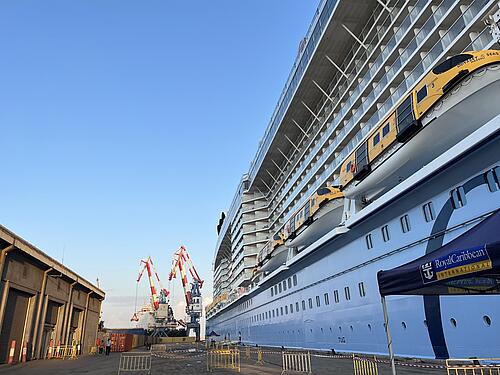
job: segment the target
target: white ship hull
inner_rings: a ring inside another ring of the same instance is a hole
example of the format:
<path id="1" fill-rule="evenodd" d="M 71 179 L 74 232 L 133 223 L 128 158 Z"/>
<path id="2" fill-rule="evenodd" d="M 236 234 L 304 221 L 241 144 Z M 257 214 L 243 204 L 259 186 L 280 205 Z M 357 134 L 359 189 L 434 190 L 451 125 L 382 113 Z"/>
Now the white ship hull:
<path id="1" fill-rule="evenodd" d="M 223 338 L 237 339 L 241 334 L 242 341 L 253 344 L 380 354 L 388 354 L 382 310 L 376 275 L 379 270 L 392 268 L 417 258 L 435 249 L 436 241 L 445 244 L 479 223 L 489 213 L 500 208 L 500 191 L 491 192 L 486 185 L 483 174 L 500 164 L 500 115 L 482 127 L 490 132 L 481 139 L 474 133 L 468 137 L 470 148 L 464 151 L 460 144 L 447 151 L 455 156 L 437 166 L 429 165 L 418 172 L 418 182 L 406 190 L 393 194 L 390 202 L 366 209 L 367 215 L 359 211 L 351 225 L 347 220 L 348 231 L 322 244 L 315 243 L 311 252 L 297 261 L 289 261 L 281 271 L 262 281 L 256 289 L 211 317 L 207 322 L 207 331 L 215 331 Z M 459 357 L 495 357 L 500 353 L 498 323 L 500 319 L 500 296 L 465 296 L 435 297 L 404 296 L 387 298 L 396 355 L 432 358 Z M 465 207 L 451 211 L 451 215 L 447 216 L 451 189 L 464 185 L 470 187 Z M 432 220 L 426 221 L 422 206 L 432 201 L 434 215 Z M 400 220 L 403 215 L 408 215 L 411 230 L 403 234 Z M 387 224 L 390 240 L 382 240 L 381 228 Z M 373 248 L 367 249 L 367 234 L 371 235 Z M 275 293 L 276 285 L 281 285 L 279 293 Z"/>

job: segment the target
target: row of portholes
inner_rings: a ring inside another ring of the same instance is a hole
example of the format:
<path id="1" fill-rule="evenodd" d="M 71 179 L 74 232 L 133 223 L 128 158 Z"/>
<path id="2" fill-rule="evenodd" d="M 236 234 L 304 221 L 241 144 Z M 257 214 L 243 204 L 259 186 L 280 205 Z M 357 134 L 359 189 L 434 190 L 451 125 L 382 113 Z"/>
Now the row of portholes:
<path id="1" fill-rule="evenodd" d="M 487 315 L 483 315 L 483 322 L 487 327 L 491 326 L 492 322 L 491 318 Z M 450 323 L 452 327 L 456 328 L 457 326 L 457 322 L 455 318 L 450 318 Z M 402 320 L 401 325 L 404 331 L 405 330 L 407 329 L 407 324 L 403 321 Z M 370 332 L 371 330 L 372 332 L 372 325 L 369 323 L 367 326 Z M 350 324 L 349 328 L 352 333 L 354 331 L 354 327 Z M 338 329 L 341 334 L 342 332 L 342 327 L 340 326 L 339 325 Z M 423 322 L 425 326 L 426 328 L 427 326 L 427 322 L 425 319 Z M 324 330 L 321 326 L 320 331 L 324 334 Z M 329 331 L 333 333 L 332 327 L 329 327 Z M 313 329 L 310 329 L 310 332 L 313 333 Z M 290 333 L 290 330 L 287 330 L 286 333 Z M 300 333 L 300 330 L 297 330 L 297 333 Z M 285 333 L 285 331 L 281 331 L 280 333 Z M 383 325 L 385 330 L 385 322 Z M 295 333 L 294 329 L 291 333 Z"/>

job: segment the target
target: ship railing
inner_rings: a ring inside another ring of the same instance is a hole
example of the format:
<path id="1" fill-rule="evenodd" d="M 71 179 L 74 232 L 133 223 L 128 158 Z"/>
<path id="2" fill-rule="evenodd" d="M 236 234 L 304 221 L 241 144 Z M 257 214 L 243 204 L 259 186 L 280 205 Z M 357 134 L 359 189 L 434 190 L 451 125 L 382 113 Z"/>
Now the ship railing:
<path id="1" fill-rule="evenodd" d="M 467 359 L 447 359 L 446 363 L 447 375 L 500 375 L 500 358 L 469 358 Z"/>

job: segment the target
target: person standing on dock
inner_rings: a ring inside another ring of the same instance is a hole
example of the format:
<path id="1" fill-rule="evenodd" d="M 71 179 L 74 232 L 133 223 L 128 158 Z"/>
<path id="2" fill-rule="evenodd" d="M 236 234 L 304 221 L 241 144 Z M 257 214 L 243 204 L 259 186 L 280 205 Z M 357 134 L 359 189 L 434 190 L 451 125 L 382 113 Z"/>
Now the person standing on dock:
<path id="1" fill-rule="evenodd" d="M 110 354 L 111 348 L 112 343 L 111 338 L 108 338 L 106 342 L 106 351 L 105 353 L 107 357 Z"/>

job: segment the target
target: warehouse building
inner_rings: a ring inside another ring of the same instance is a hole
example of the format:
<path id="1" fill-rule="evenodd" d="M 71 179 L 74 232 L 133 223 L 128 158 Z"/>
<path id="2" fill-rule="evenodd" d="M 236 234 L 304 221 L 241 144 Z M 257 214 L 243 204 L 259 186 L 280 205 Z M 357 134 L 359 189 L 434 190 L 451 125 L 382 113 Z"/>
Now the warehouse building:
<path id="1" fill-rule="evenodd" d="M 104 292 L 40 250 L 2 226 L 0 228 L 0 363 L 7 363 L 11 347 L 14 347 L 14 362 L 20 362 L 23 356 L 24 347 L 27 360 L 46 358 L 50 346 L 63 345 L 76 345 L 80 354 L 86 354 L 95 343 L 100 316 L 101 304 L 105 296 Z"/>

